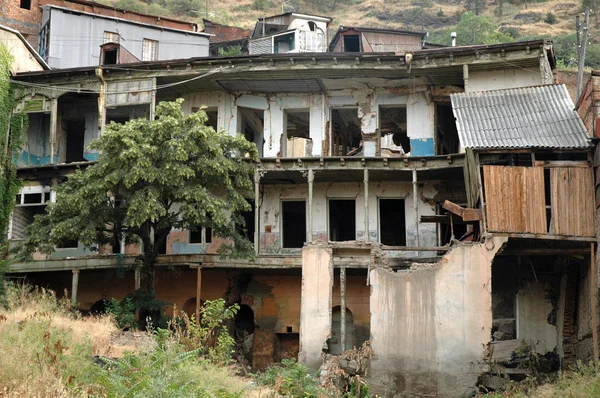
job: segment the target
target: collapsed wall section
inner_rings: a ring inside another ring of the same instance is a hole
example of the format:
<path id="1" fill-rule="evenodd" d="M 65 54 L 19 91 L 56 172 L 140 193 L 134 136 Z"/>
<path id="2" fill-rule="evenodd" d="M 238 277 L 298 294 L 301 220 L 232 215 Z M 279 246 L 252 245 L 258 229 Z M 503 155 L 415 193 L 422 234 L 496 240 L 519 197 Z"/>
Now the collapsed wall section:
<path id="1" fill-rule="evenodd" d="M 371 342 L 375 355 L 372 361 L 370 377 L 374 392 L 392 395 L 398 392 L 440 396 L 459 396 L 472 392 L 475 385 L 485 345 L 489 342 L 492 322 L 491 301 L 491 268 L 493 257 L 508 239 L 495 237 L 480 244 L 459 245 L 448 252 L 439 263 L 423 265 L 416 264 L 408 271 L 394 272 L 381 268 L 372 269 L 370 275 L 372 289 L 370 301 L 371 315 Z"/>

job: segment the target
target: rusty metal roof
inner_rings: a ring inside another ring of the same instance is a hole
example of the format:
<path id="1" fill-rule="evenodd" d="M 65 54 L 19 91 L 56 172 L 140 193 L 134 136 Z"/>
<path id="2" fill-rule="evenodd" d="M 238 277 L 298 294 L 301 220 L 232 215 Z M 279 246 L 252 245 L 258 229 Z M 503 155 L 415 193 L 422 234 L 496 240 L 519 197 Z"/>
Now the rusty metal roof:
<path id="1" fill-rule="evenodd" d="M 532 87 L 479 92 L 452 94 L 451 99 L 459 137 L 461 145 L 466 148 L 483 149 L 551 148 L 574 149 L 586 148 L 590 146 L 590 137 L 580 117 L 577 113 L 565 85 L 549 85 Z"/>

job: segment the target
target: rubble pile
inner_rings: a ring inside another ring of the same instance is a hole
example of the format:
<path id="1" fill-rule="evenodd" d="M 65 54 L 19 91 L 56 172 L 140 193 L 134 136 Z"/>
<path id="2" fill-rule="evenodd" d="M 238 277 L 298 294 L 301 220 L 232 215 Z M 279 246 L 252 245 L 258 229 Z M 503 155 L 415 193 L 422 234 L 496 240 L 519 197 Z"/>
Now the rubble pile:
<path id="1" fill-rule="evenodd" d="M 374 353 L 368 340 L 359 348 L 355 347 L 338 355 L 325 354 L 319 375 L 319 379 L 322 385 L 330 391 L 336 391 L 343 394 L 349 391 L 352 384 L 359 386 L 364 385 L 364 381 L 360 381 L 367 376 L 370 359 Z M 356 396 L 360 396 L 359 392 Z"/>

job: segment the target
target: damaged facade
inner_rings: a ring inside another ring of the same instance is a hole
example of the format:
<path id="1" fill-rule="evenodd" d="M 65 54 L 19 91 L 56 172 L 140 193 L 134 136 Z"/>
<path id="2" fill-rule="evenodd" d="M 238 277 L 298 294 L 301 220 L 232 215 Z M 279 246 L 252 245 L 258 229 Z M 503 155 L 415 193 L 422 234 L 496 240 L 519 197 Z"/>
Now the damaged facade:
<path id="1" fill-rule="evenodd" d="M 285 358 L 296 357 L 315 370 L 321 365 L 323 353 L 336 354 L 369 340 L 374 352 L 368 377 L 374 391 L 390 396 L 399 393 L 456 396 L 476 390 L 479 376 L 490 371 L 493 360 L 511 369 L 514 351 L 525 344 L 540 354 L 554 353 L 558 366 L 599 355 L 591 337 L 595 332 L 595 265 L 593 261 L 596 240 L 592 143 L 563 86 L 555 84 L 555 58 L 550 42 L 533 41 L 500 45 L 420 49 L 400 54 L 377 52 L 366 54 L 323 53 L 254 55 L 229 58 L 206 58 L 131 64 L 127 71 L 109 66 L 19 74 L 18 110 L 28 112 L 31 120 L 18 175 L 26 181 L 13 214 L 9 237 L 14 247 L 24 238 L 24 228 L 54 195 L 52 189 L 61 179 L 98 158 L 87 147 L 109 121 L 123 122 L 138 117 L 152 117 L 157 102 L 183 97 L 186 113 L 206 106 L 208 124 L 256 143 L 261 158 L 256 162 L 254 210 L 247 215 L 248 237 L 255 246 L 256 259 L 223 260 L 215 253 L 222 242 L 207 229 L 198 234 L 173 229 L 158 263 L 177 270 L 157 272 L 156 296 L 191 314 L 202 301 L 223 297 L 242 306 L 235 323 L 236 335 L 252 342 L 246 356 L 255 370 Z M 36 261 L 12 265 L 11 272 L 61 292 L 65 287 L 82 310 L 100 310 L 103 299 L 121 298 L 139 286 L 133 264 L 140 245 L 121 246 L 90 253 L 74 241 L 49 256 L 36 255 Z"/>

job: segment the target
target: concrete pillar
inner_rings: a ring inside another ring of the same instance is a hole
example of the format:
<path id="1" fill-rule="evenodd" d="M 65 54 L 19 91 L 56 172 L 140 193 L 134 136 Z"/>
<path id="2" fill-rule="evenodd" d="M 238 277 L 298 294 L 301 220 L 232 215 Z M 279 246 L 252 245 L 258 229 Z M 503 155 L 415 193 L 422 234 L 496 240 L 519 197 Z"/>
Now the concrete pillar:
<path id="1" fill-rule="evenodd" d="M 413 193 L 413 205 L 415 216 L 415 246 L 420 246 L 419 229 L 419 210 L 418 205 L 419 207 L 418 194 L 418 186 L 417 171 L 413 169 L 412 173 Z"/>
<path id="2" fill-rule="evenodd" d="M 258 254 L 259 252 L 259 236 L 260 224 L 259 226 L 260 214 L 259 215 L 260 208 L 259 204 L 260 198 L 260 172 L 257 170 L 255 173 L 255 180 L 254 178 L 255 188 L 254 202 L 255 208 L 255 224 L 254 239 L 254 243 L 255 253 Z"/>
<path id="3" fill-rule="evenodd" d="M 309 243 L 313 241 L 313 192 L 314 172 L 311 168 L 308 172 L 308 218 L 307 238 L 306 238 Z"/>
<path id="4" fill-rule="evenodd" d="M 71 303 L 74 307 L 77 303 L 77 298 L 79 279 L 79 269 L 72 269 L 72 282 L 71 299 Z"/>
<path id="5" fill-rule="evenodd" d="M 200 318 L 201 300 L 201 295 L 202 273 L 202 268 L 198 266 L 197 272 L 197 276 L 196 297 L 196 310 L 195 314 L 196 316 L 196 320 L 198 323 Z"/>
<path id="6" fill-rule="evenodd" d="M 50 126 L 49 136 L 50 144 L 50 163 L 53 164 L 55 163 L 54 158 L 55 160 L 55 152 L 57 148 L 57 140 L 58 142 L 57 133 L 58 111 L 58 98 L 52 98 L 51 101 Z"/>
<path id="7" fill-rule="evenodd" d="M 134 276 L 135 290 L 136 290 L 140 289 L 141 285 L 141 272 L 140 267 L 135 267 L 134 272 Z"/>
<path id="8" fill-rule="evenodd" d="M 340 315 L 341 313 L 340 320 L 340 327 L 341 343 L 342 351 L 346 350 L 346 268 L 340 268 L 340 298 L 341 308 Z"/>
<path id="9" fill-rule="evenodd" d="M 368 204 L 369 192 L 369 170 L 365 168 L 364 171 L 364 217 L 365 237 L 364 239 L 367 243 L 370 239 L 369 234 L 369 208 Z"/>
<path id="10" fill-rule="evenodd" d="M 326 246 L 316 245 L 308 245 L 303 248 L 302 255 L 302 280 L 300 326 L 300 344 L 299 361 L 314 371 L 321 366 L 321 354 L 331 333 L 332 313 L 333 271 L 332 249 Z"/>

